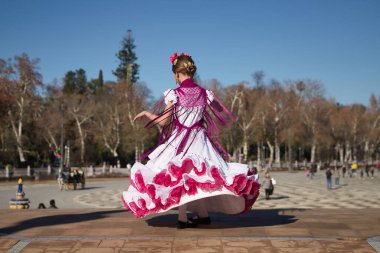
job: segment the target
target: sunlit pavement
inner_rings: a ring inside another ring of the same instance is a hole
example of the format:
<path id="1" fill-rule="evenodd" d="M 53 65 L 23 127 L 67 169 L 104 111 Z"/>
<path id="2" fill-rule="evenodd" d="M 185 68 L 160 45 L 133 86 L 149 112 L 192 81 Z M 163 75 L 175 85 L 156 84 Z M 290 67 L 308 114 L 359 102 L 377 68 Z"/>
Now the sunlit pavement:
<path id="1" fill-rule="evenodd" d="M 109 199 L 108 208 L 98 208 L 110 192 L 119 197 L 124 184 L 123 180 L 112 183 L 112 180 L 100 187 L 76 192 L 70 205 L 79 205 L 74 208 L 66 208 L 62 202 L 59 209 L 47 209 L 11 210 L 4 208 L 0 210 L 0 252 L 172 252 L 379 252 L 380 231 L 379 180 L 375 175 L 375 179 L 346 178 L 341 187 L 328 191 L 325 187 L 325 179 L 322 173 L 310 181 L 303 173 L 271 173 L 278 183 L 271 200 L 265 200 L 262 195 L 251 212 L 238 216 L 230 216 L 211 213 L 212 224 L 201 226 L 197 228 L 180 230 L 176 229 L 176 210 L 158 215 L 150 216 L 144 219 L 136 219 L 115 200 Z M 14 187 L 10 185 L 0 185 L 1 201 L 5 198 L 4 193 L 9 191 L 3 187 Z M 57 195 L 62 194 L 72 194 L 72 192 L 60 192 L 52 195 L 58 204 Z M 29 186 L 29 189 L 44 189 L 42 186 Z"/>

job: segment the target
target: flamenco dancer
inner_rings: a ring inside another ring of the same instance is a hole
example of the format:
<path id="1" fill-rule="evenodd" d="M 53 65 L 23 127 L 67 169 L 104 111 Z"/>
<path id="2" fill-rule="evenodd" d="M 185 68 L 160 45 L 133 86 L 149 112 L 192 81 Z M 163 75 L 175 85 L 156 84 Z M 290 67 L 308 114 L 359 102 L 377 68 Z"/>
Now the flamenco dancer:
<path id="1" fill-rule="evenodd" d="M 220 212 L 228 214 L 239 214 L 250 210 L 258 196 L 260 186 L 257 180 L 257 175 L 250 175 L 248 165 L 228 162 L 228 154 L 219 143 L 217 139 L 218 133 L 217 123 L 224 125 L 230 120 L 235 118 L 215 96 L 212 92 L 201 87 L 192 80 L 197 68 L 191 56 L 184 53 L 179 54 L 175 53 L 170 58 L 175 80 L 179 87 L 165 91 L 164 96 L 152 112 L 143 111 L 135 116 L 134 121 L 145 116 L 150 120 L 146 127 L 152 127 L 158 124 L 161 128 L 161 132 L 158 145 L 147 154 L 149 160 L 145 165 L 136 161 L 131 169 L 130 186 L 122 195 L 123 204 L 139 219 L 151 214 L 164 212 L 174 208 L 179 209 L 177 228 L 182 229 L 195 227 L 199 224 L 212 224 L 208 212 Z M 194 217 L 187 218 L 188 211 L 197 213 Z"/>

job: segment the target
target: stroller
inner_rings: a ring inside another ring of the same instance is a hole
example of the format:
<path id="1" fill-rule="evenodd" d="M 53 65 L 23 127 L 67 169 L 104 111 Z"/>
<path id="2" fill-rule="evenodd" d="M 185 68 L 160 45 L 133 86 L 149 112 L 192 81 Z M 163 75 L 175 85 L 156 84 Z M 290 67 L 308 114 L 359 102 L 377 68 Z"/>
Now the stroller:
<path id="1" fill-rule="evenodd" d="M 85 178 L 83 170 L 78 170 L 74 169 L 71 173 L 68 169 L 64 171 L 59 173 L 58 182 L 58 183 L 60 190 L 69 190 L 73 189 L 76 190 L 79 183 L 81 185 L 81 189 L 85 189 Z"/>

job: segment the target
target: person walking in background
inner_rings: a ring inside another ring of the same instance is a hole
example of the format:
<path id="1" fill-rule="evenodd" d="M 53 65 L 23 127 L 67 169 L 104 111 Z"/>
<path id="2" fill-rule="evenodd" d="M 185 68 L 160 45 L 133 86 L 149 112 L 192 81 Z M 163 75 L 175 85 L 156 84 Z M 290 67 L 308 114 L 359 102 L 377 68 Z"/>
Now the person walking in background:
<path id="1" fill-rule="evenodd" d="M 346 165 L 343 165 L 342 170 L 342 174 L 343 178 L 345 178 L 346 170 Z"/>
<path id="2" fill-rule="evenodd" d="M 358 165 L 355 161 L 353 164 L 352 162 L 351 168 L 351 172 L 350 177 L 354 176 L 355 178 L 357 174 Z"/>
<path id="3" fill-rule="evenodd" d="M 66 187 L 66 191 L 67 189 L 67 185 L 65 185 L 64 179 L 64 175 L 61 169 L 59 169 L 57 181 L 58 182 L 58 186 L 61 191 Z"/>
<path id="4" fill-rule="evenodd" d="M 272 195 L 274 190 L 274 185 L 271 177 L 268 171 L 265 174 L 263 183 L 262 184 L 265 190 L 265 196 L 266 200 L 268 200 L 270 199 L 270 195 Z"/>
<path id="5" fill-rule="evenodd" d="M 365 172 L 367 177 L 369 178 L 370 177 L 369 172 L 370 174 L 370 166 L 367 162 L 365 165 Z"/>
<path id="6" fill-rule="evenodd" d="M 314 161 L 311 165 L 311 174 L 310 179 L 314 179 L 312 178 L 314 177 L 316 172 L 317 172 L 317 165 Z"/>
<path id="7" fill-rule="evenodd" d="M 374 176 L 375 167 L 376 166 L 372 165 L 370 171 L 371 173 L 371 177 L 373 180 Z"/>
<path id="8" fill-rule="evenodd" d="M 310 167 L 307 167 L 306 172 L 306 176 L 310 178 L 311 178 L 311 171 Z"/>
<path id="9" fill-rule="evenodd" d="M 332 172 L 330 167 L 328 167 L 325 174 L 326 174 L 327 190 L 330 190 L 332 187 Z"/>

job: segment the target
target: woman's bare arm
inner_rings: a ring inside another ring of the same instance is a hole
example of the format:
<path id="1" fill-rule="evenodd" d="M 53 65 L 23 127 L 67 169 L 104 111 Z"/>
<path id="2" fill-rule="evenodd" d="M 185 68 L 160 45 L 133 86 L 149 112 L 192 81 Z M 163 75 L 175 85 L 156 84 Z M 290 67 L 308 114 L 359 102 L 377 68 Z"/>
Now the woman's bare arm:
<path id="1" fill-rule="evenodd" d="M 158 123 L 159 125 L 164 126 L 167 122 L 169 117 L 165 114 L 160 117 L 159 117 L 155 114 L 151 113 L 147 111 L 143 111 L 138 114 L 137 114 L 133 120 L 135 121 L 139 118 L 144 116 L 148 118 L 150 121 L 154 120 L 154 123 Z M 173 105 L 173 104 L 170 100 L 164 110 L 165 111 L 169 110 Z"/>

